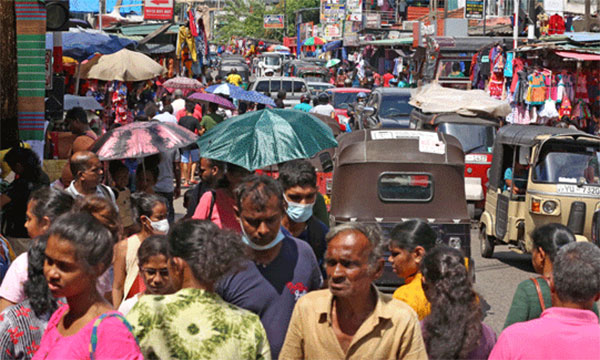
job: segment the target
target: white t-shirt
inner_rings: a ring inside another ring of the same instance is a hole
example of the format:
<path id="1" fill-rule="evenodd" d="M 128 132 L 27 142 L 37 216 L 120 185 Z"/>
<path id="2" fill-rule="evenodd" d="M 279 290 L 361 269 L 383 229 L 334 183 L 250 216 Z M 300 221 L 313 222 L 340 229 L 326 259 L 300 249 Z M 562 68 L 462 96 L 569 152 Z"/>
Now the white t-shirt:
<path id="1" fill-rule="evenodd" d="M 176 114 L 181 110 L 185 108 L 185 100 L 180 98 L 173 101 L 171 104 L 173 108 L 173 114 Z"/>
<path id="2" fill-rule="evenodd" d="M 314 107 L 310 110 L 310 113 L 315 113 L 317 114 L 326 116 L 330 117 L 334 116 L 331 114 L 335 113 L 335 111 L 334 107 L 330 104 L 325 104 L 327 105 L 318 105 Z"/>
<path id="3" fill-rule="evenodd" d="M 116 202 L 116 198 L 111 188 L 107 186 L 101 184 L 96 187 L 96 195 L 105 198 L 107 193 L 109 196 L 109 200 L 118 208 Z M 77 199 L 78 197 L 82 197 L 83 195 L 79 193 L 74 184 L 75 181 L 73 180 L 70 185 L 65 191 L 70 194 L 73 198 Z"/>
<path id="4" fill-rule="evenodd" d="M 153 119 L 160 121 L 160 122 L 173 123 L 177 124 L 178 123 L 177 118 L 173 115 L 167 112 L 163 112 L 163 113 L 156 115 Z"/>
<path id="5" fill-rule="evenodd" d="M 14 303 L 19 303 L 25 300 L 24 284 L 28 277 L 28 259 L 27 252 L 18 255 L 12 263 L 7 271 L 0 287 L 0 297 Z"/>

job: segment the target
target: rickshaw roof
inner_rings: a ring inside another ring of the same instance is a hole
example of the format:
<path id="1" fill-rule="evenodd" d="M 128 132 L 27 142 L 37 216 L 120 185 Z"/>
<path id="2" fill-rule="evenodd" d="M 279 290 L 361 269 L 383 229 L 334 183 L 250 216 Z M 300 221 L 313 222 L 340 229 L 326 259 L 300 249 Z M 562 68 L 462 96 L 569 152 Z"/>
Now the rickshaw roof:
<path id="1" fill-rule="evenodd" d="M 464 154 L 460 142 L 453 136 L 432 131 L 401 129 L 403 130 L 387 130 L 368 129 L 355 131 L 351 133 L 341 135 L 338 140 L 339 146 L 336 154 L 337 160 L 337 165 L 366 163 L 372 162 L 385 163 L 416 163 L 439 164 L 458 166 L 464 166 Z"/>
<path id="2" fill-rule="evenodd" d="M 600 137 L 593 136 L 578 130 L 545 126 L 525 125 L 507 125 L 499 129 L 496 138 L 496 142 L 510 145 L 531 146 L 540 141 L 543 140 L 541 137 L 560 135 L 571 136 L 581 136 L 597 138 L 600 141 Z"/>
<path id="3" fill-rule="evenodd" d="M 413 116 L 418 118 L 425 123 L 431 125 L 438 125 L 442 123 L 472 124 L 474 125 L 499 126 L 499 122 L 495 119 L 490 117 L 469 116 L 461 115 L 457 113 L 424 113 L 417 109 L 413 109 Z"/>

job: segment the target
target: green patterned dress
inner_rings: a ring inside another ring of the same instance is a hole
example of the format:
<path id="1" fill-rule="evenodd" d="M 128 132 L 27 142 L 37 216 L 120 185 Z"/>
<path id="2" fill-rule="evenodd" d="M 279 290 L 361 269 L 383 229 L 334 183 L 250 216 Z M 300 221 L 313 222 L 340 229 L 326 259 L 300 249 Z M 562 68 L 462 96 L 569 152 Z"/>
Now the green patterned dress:
<path id="1" fill-rule="evenodd" d="M 126 317 L 131 324 L 145 359 L 271 359 L 270 348 L 265 331 L 257 315 L 226 302 L 214 293 L 199 289 L 185 288 L 172 295 L 143 295 Z"/>

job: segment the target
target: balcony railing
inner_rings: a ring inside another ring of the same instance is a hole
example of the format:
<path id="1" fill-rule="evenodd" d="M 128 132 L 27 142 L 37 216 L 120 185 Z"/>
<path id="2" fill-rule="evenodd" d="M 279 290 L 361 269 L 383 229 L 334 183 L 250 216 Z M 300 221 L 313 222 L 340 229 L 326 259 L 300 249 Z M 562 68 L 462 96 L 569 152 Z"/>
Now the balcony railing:
<path id="1" fill-rule="evenodd" d="M 365 28 L 375 29 L 378 28 L 386 28 L 391 27 L 397 23 L 399 19 L 396 11 L 364 11 L 363 14 Z"/>

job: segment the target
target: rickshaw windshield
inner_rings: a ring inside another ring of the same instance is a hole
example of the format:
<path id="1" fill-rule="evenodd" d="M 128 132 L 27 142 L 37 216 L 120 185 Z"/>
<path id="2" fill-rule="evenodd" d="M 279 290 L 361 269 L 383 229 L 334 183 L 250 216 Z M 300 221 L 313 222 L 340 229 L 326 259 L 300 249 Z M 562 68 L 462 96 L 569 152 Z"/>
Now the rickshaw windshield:
<path id="1" fill-rule="evenodd" d="M 265 65 L 272 66 L 278 66 L 280 63 L 280 58 L 275 56 L 266 56 L 264 59 L 264 61 Z"/>
<path id="2" fill-rule="evenodd" d="M 600 185 L 600 150 L 598 146 L 588 146 L 575 144 L 571 145 L 554 143 L 545 145 L 537 163 L 534 168 L 533 180 L 537 182 L 552 183 L 559 183 L 576 184 L 583 180 L 585 184 Z"/>
<path id="3" fill-rule="evenodd" d="M 336 92 L 335 94 L 334 92 L 332 104 L 334 108 L 339 109 L 347 109 L 349 104 L 351 104 L 355 102 L 358 94 L 357 92 Z"/>
<path id="4" fill-rule="evenodd" d="M 443 123 L 438 126 L 438 131 L 456 137 L 462 145 L 465 154 L 474 153 L 491 153 L 496 133 L 494 126 L 471 124 L 447 123 Z"/>

